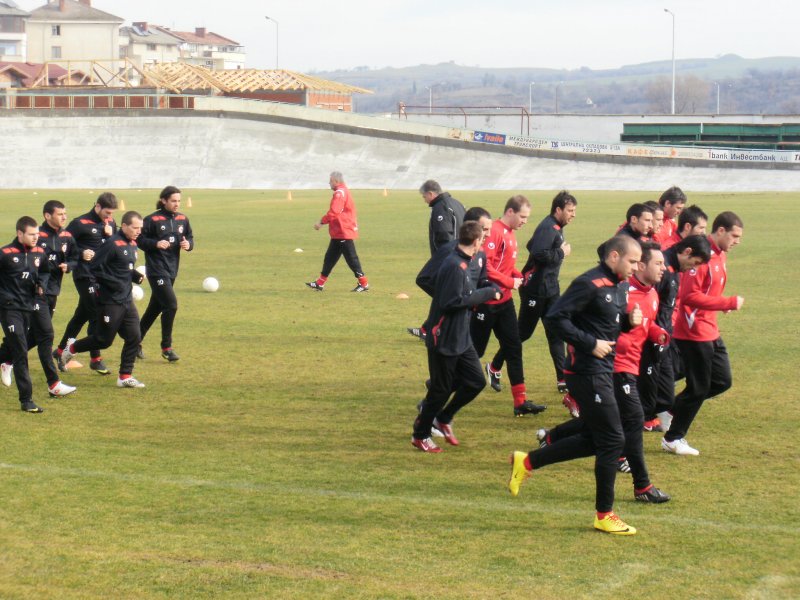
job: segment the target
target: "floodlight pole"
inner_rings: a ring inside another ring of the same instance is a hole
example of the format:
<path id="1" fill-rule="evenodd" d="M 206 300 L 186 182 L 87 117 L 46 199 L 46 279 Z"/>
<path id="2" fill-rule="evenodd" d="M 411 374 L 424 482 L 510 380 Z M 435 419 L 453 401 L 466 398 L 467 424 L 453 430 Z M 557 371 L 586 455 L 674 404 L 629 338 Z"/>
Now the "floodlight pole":
<path id="1" fill-rule="evenodd" d="M 436 85 L 438 85 L 435 83 L 430 85 L 432 86 L 425 86 L 427 90 L 428 88 L 429 94 L 429 114 L 432 114 L 432 88 Z"/>
<path id="2" fill-rule="evenodd" d="M 717 90 L 716 107 L 716 114 L 719 115 L 720 113 L 720 84 L 717 82 L 713 82 L 716 86 Z"/>
<path id="3" fill-rule="evenodd" d="M 675 115 L 675 99 L 676 77 L 675 48 L 675 14 L 665 7 L 664 11 L 672 16 L 672 86 L 671 109 L 671 114 Z"/>
<path id="4" fill-rule="evenodd" d="M 533 113 L 532 112 L 532 89 L 535 84 L 535 82 L 530 82 L 529 85 L 529 114 Z"/>
<path id="5" fill-rule="evenodd" d="M 279 22 L 273 18 L 270 17 L 265 15 L 265 19 L 274 23 L 275 24 L 276 32 L 276 70 L 280 69 L 279 68 Z"/>

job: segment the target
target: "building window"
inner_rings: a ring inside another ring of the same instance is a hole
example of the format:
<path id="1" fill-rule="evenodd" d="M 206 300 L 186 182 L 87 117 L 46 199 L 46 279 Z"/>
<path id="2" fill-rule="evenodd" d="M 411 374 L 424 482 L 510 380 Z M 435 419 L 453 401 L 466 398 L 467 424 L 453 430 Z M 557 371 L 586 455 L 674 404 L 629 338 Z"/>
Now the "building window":
<path id="1" fill-rule="evenodd" d="M 51 47 L 51 58 L 55 59 L 59 59 L 62 58 L 62 54 L 61 50 L 62 50 L 60 46 L 55 46 Z"/>
<path id="2" fill-rule="evenodd" d="M 61 32 L 60 25 L 52 25 L 51 28 L 51 35 L 54 36 L 60 36 Z"/>
<path id="3" fill-rule="evenodd" d="M 157 45 L 152 43 L 148 43 L 147 46 L 147 50 L 150 51 L 156 51 L 157 49 Z"/>

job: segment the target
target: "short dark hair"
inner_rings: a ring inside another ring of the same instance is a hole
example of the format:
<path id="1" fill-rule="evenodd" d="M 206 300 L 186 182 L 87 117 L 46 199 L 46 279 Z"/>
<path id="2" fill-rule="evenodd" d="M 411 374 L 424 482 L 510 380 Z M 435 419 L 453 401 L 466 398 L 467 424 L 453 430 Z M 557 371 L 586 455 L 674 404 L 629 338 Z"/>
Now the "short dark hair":
<path id="1" fill-rule="evenodd" d="M 712 227 L 712 232 L 714 232 L 721 227 L 725 229 L 725 231 L 730 231 L 735 225 L 743 229 L 743 223 L 740 217 L 731 211 L 725 211 L 715 217 Z"/>
<path id="2" fill-rule="evenodd" d="M 519 213 L 523 206 L 530 206 L 530 201 L 523 195 L 518 194 L 509 198 L 506 204 L 504 209 L 504 213 L 511 209 L 512 209 L 514 213 Z"/>
<path id="3" fill-rule="evenodd" d="M 685 193 L 678 186 L 673 186 L 663 192 L 658 201 L 661 206 L 665 206 L 666 203 L 675 204 L 685 204 L 687 200 Z"/>
<path id="4" fill-rule="evenodd" d="M 478 221 L 482 218 L 486 218 L 491 220 L 491 216 L 489 212 L 485 209 L 481 207 L 472 207 L 466 211 L 463 219 L 464 222 L 469 221 Z"/>
<path id="5" fill-rule="evenodd" d="M 691 248 L 691 257 L 700 257 L 703 264 L 708 263 L 711 256 L 711 248 L 707 237 L 700 235 L 690 235 L 678 242 L 673 247 L 677 253 L 681 253 L 687 248 Z"/>
<path id="6" fill-rule="evenodd" d="M 603 261 L 610 256 L 611 252 L 615 251 L 621 255 L 625 255 L 630 248 L 641 245 L 638 241 L 628 235 L 616 235 L 602 244 L 598 249 L 598 253 Z"/>
<path id="7" fill-rule="evenodd" d="M 551 204 L 551 208 L 550 215 L 554 215 L 557 209 L 565 209 L 567 204 L 571 204 L 577 206 L 577 199 L 571 194 L 565 190 L 561 190 L 553 199 Z"/>
<path id="8" fill-rule="evenodd" d="M 422 194 L 429 192 L 437 193 L 437 195 L 442 193 L 442 189 L 439 183 L 431 179 L 426 181 L 421 185 L 419 189 L 419 193 Z"/>
<path id="9" fill-rule="evenodd" d="M 118 209 L 118 204 L 116 196 L 110 192 L 104 192 L 97 197 L 96 204 L 102 209 Z"/>
<path id="10" fill-rule="evenodd" d="M 648 212 L 652 214 L 654 210 L 642 203 L 636 203 L 630 206 L 626 214 L 626 220 L 629 224 L 633 216 L 637 217 L 637 219 L 641 217 L 643 213 Z"/>
<path id="11" fill-rule="evenodd" d="M 483 234 L 483 228 L 475 221 L 465 221 L 459 229 L 459 244 L 465 246 L 470 246 L 477 240 L 482 238 Z"/>
<path id="12" fill-rule="evenodd" d="M 698 225 L 700 219 L 708 221 L 708 215 L 697 205 L 693 205 L 684 208 L 678 218 L 678 232 L 680 232 L 684 229 L 686 224 L 690 224 L 691 228 L 693 228 Z"/>
<path id="13" fill-rule="evenodd" d="M 29 216 L 24 216 L 19 218 L 16 224 L 16 232 L 25 232 L 25 230 L 31 227 L 38 228 L 38 224 L 36 220 Z"/>
<path id="14" fill-rule="evenodd" d="M 639 242 L 642 250 L 641 262 L 645 263 L 649 263 L 652 257 L 653 253 L 657 251 L 660 252 L 662 251 L 659 243 L 655 242 L 651 242 Z"/>
<path id="15" fill-rule="evenodd" d="M 136 211 L 126 211 L 123 216 L 121 222 L 126 225 L 131 225 L 133 218 L 137 218 L 141 220 L 142 218 L 141 214 Z"/>
<path id="16" fill-rule="evenodd" d="M 172 195 L 177 193 L 180 194 L 181 190 L 174 186 L 167 186 L 160 192 L 156 207 L 157 209 L 161 208 L 166 200 L 168 200 Z"/>
<path id="17" fill-rule="evenodd" d="M 662 211 L 663 213 L 663 207 L 657 202 L 652 200 L 642 203 L 648 208 L 652 209 L 652 214 L 653 212 L 654 216 L 657 211 Z"/>
<path id="18" fill-rule="evenodd" d="M 47 214 L 51 215 L 58 209 L 64 209 L 65 205 L 58 200 L 49 200 L 44 204 L 43 209 L 43 214 Z"/>

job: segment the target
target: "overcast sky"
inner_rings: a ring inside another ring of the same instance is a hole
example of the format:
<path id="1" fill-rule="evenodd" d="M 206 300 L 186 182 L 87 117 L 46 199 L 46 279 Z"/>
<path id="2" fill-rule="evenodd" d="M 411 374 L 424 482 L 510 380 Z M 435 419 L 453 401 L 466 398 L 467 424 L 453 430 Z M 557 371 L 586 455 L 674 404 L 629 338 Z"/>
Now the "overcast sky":
<path id="1" fill-rule="evenodd" d="M 461 65 L 488 67 L 606 68 L 672 58 L 672 17 L 663 10 L 668 7 L 676 16 L 676 58 L 709 58 L 731 53 L 748 58 L 775 56 L 800 56 L 800 0 L 735 1 L 731 0 L 519 0 L 407 0 L 382 2 L 373 0 L 272 0 L 92 0 L 92 6 L 130 21 L 147 21 L 187 32 L 201 26 L 240 43 L 247 49 L 247 68 L 274 68 L 276 63 L 276 25 L 264 18 L 268 15 L 279 22 L 279 67 L 298 71 L 348 69 L 359 66 L 397 67 L 453 61 Z M 29 10 L 45 4 L 45 0 L 15 0 L 21 8 Z"/>

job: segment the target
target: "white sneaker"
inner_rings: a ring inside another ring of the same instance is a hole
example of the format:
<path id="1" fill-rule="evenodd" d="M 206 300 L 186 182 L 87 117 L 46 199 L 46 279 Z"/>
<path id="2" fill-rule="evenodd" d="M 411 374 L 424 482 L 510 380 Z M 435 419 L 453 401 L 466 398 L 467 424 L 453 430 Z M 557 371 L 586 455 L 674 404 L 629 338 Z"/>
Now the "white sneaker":
<path id="1" fill-rule="evenodd" d="M 125 379 L 117 378 L 117 387 L 126 388 L 145 388 L 145 384 L 139 381 L 132 376 Z"/>
<path id="2" fill-rule="evenodd" d="M 668 432 L 672 422 L 673 416 L 670 412 L 664 411 L 657 414 L 657 416 L 661 423 L 662 431 Z"/>
<path id="3" fill-rule="evenodd" d="M 684 438 L 683 438 L 670 442 L 663 438 L 662 439 L 662 449 L 666 452 L 672 453 L 678 455 L 689 455 L 696 456 L 700 454 L 699 451 L 691 447 Z"/>
<path id="4" fill-rule="evenodd" d="M 5 386 L 10 387 L 12 382 L 13 364 L 9 363 L 0 363 L 0 379 Z"/>
<path id="5" fill-rule="evenodd" d="M 73 386 L 70 386 L 60 381 L 55 384 L 55 386 L 50 388 L 49 391 L 50 396 L 55 397 L 61 397 L 66 396 L 76 391 L 77 388 Z"/>
<path id="6" fill-rule="evenodd" d="M 62 352 L 62 359 L 65 366 L 69 363 L 69 361 L 76 355 L 68 349 L 76 342 L 76 338 L 68 338 L 66 345 Z"/>

